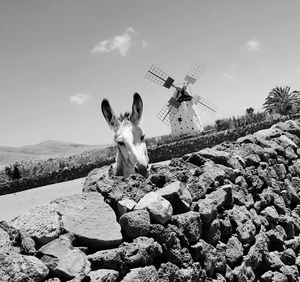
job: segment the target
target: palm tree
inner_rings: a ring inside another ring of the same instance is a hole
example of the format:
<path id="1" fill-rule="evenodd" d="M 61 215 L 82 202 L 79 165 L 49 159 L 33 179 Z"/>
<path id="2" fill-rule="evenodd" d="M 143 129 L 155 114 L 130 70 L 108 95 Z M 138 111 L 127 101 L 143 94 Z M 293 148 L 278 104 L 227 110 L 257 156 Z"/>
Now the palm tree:
<path id="1" fill-rule="evenodd" d="M 282 115 L 286 115 L 291 114 L 296 112 L 299 107 L 300 103 L 300 92 L 298 91 L 294 91 L 290 93 L 290 87 L 286 86 L 287 87 L 277 87 L 277 86 L 271 90 L 268 95 L 263 106 L 266 112 L 271 114 L 278 113 Z"/>
<path id="2" fill-rule="evenodd" d="M 248 116 L 252 116 L 254 112 L 254 109 L 251 107 L 250 107 L 246 109 L 246 115 Z"/>

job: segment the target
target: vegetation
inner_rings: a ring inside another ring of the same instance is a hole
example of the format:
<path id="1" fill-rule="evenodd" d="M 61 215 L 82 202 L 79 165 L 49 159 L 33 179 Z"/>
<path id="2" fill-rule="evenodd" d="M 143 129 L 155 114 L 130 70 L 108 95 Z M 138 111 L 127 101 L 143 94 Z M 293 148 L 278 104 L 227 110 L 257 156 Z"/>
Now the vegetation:
<path id="1" fill-rule="evenodd" d="M 286 86 L 287 87 L 276 87 L 271 90 L 268 95 L 264 104 L 263 105 L 263 109 L 264 107 L 266 113 L 273 114 L 288 115 L 297 113 L 298 110 L 299 112 L 300 100 L 300 91 L 296 91 L 290 92 L 290 87 Z"/>
<path id="2" fill-rule="evenodd" d="M 261 122 L 267 119 L 268 115 L 264 112 L 260 112 L 254 113 L 254 109 L 251 107 L 246 109 L 246 114 L 242 116 L 238 117 L 234 117 L 225 119 L 220 119 L 215 121 L 216 125 L 216 129 L 217 131 L 226 130 L 232 129 L 232 130 L 245 126 L 256 123 Z"/>

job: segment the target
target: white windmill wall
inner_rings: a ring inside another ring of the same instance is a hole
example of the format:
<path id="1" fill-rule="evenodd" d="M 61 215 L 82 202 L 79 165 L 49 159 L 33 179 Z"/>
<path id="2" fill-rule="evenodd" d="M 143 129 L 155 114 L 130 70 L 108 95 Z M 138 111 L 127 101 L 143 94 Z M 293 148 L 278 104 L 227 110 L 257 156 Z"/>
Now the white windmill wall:
<path id="1" fill-rule="evenodd" d="M 171 127 L 171 134 L 175 136 L 182 135 L 194 135 L 203 131 L 203 127 L 200 120 L 198 113 L 194 109 L 192 101 L 188 101 L 186 102 L 182 102 L 179 107 L 178 110 L 174 116 L 170 123 Z"/>

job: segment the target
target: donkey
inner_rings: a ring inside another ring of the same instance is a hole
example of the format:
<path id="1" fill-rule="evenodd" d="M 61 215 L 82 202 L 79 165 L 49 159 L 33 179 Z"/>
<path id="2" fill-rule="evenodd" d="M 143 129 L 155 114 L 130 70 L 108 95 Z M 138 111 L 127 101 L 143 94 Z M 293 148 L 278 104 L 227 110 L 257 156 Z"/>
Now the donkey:
<path id="1" fill-rule="evenodd" d="M 147 149 L 145 142 L 145 135 L 143 131 L 139 126 L 141 120 L 143 109 L 143 103 L 139 94 L 135 93 L 133 96 L 132 113 L 127 112 L 123 115 L 116 117 L 107 99 L 103 99 L 101 106 L 102 113 L 108 124 L 114 132 L 114 140 L 117 144 L 116 167 L 116 176 L 124 176 L 126 179 L 129 175 L 137 173 L 143 175 L 146 179 L 148 176 L 148 163 L 149 161 Z"/>

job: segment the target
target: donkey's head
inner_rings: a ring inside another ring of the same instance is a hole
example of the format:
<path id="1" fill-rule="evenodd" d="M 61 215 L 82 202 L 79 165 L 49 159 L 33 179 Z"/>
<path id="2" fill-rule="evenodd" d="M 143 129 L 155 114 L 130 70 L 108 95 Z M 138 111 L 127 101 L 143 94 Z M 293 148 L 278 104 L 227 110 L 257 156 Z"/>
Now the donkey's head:
<path id="1" fill-rule="evenodd" d="M 118 151 L 116 159 L 117 167 L 116 175 L 121 175 L 127 178 L 131 174 L 138 173 L 142 175 L 146 178 L 148 177 L 148 164 L 149 160 L 145 140 L 145 136 L 142 129 L 138 126 L 141 120 L 143 109 L 143 103 L 139 94 L 135 93 L 133 97 L 132 112 L 130 113 L 127 112 L 123 115 L 116 117 L 107 99 L 103 99 L 101 106 L 102 112 L 107 122 L 114 132 L 114 139 L 118 147 Z"/>

